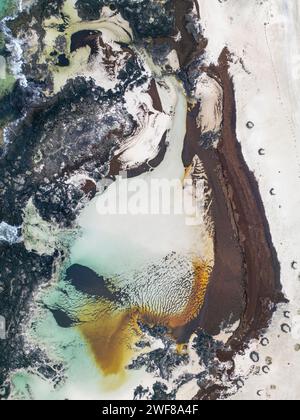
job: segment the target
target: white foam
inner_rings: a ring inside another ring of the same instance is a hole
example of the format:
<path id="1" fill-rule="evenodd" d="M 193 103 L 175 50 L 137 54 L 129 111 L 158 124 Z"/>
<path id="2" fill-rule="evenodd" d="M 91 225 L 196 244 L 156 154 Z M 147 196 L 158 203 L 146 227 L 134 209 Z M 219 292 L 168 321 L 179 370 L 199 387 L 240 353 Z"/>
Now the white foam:
<path id="1" fill-rule="evenodd" d="M 12 226 L 4 222 L 0 222 L 0 243 L 2 242 L 6 242 L 12 245 L 12 244 L 21 242 L 22 240 L 19 233 L 20 227 L 14 226 Z"/>
<path id="2" fill-rule="evenodd" d="M 25 76 L 22 71 L 23 61 L 23 44 L 21 40 L 13 37 L 11 30 L 7 27 L 6 22 L 13 19 L 11 17 L 6 17 L 0 22 L 0 26 L 1 30 L 4 34 L 6 39 L 6 49 L 10 52 L 10 56 L 8 62 L 11 74 L 18 80 L 23 87 L 25 87 L 28 85 L 27 80 Z"/>
<path id="3" fill-rule="evenodd" d="M 269 374 L 250 375 L 245 387 L 240 390 L 234 399 L 300 399 L 299 352 L 295 352 L 295 346 L 300 342 L 299 321 L 300 284 L 298 279 L 300 263 L 300 220 L 299 216 L 300 200 L 299 192 L 300 188 L 300 145 L 299 141 L 300 125 L 300 108 L 299 104 L 300 88 L 300 52 L 299 43 L 300 29 L 299 25 L 300 17 L 299 2 L 287 0 L 270 0 L 266 2 L 247 2 L 236 0 L 220 3 L 209 0 L 200 0 L 202 22 L 205 30 L 204 35 L 208 38 L 207 63 L 211 61 L 217 63 L 221 51 L 226 45 L 233 54 L 233 63 L 230 67 L 235 87 L 237 106 L 237 134 L 242 146 L 243 154 L 250 168 L 254 172 L 258 182 L 271 230 L 272 237 L 281 265 L 281 280 L 284 292 L 290 303 L 279 308 L 267 333 L 270 344 L 264 348 L 255 340 L 245 355 L 238 355 L 235 361 L 237 372 L 245 379 L 254 368 L 249 356 L 250 351 L 258 351 L 261 360 L 256 366 L 259 370 L 266 362 L 266 357 L 272 357 L 273 361 Z M 290 325 L 295 324 L 295 333 L 290 335 L 282 333 L 281 326 L 284 322 Z M 292 270 L 291 264 L 293 260 L 298 261 L 298 270 Z M 251 131 L 246 127 L 247 121 L 253 121 L 254 127 Z M 265 156 L 261 157 L 257 154 L 260 148 L 265 149 Z M 289 311 L 289 319 L 284 318 L 283 311 Z M 270 189 L 274 187 L 275 195 L 270 194 Z M 256 395 L 259 389 L 261 396 Z"/>

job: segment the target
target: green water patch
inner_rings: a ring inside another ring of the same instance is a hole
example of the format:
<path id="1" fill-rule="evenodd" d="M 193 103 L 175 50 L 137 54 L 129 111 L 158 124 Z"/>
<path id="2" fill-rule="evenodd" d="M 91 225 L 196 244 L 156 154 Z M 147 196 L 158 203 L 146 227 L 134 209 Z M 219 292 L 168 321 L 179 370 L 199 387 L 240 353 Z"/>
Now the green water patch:
<path id="1" fill-rule="evenodd" d="M 17 9 L 18 5 L 18 1 L 16 0 L 1 0 L 0 3 L 0 19 L 4 18 L 4 17 L 12 15 Z"/>
<path id="2" fill-rule="evenodd" d="M 11 75 L 9 74 L 8 73 L 4 79 L 0 79 L 0 98 L 11 91 L 13 87 L 15 82 L 15 78 Z"/>
<path id="3" fill-rule="evenodd" d="M 5 64 L 5 60 L 2 54 L 3 48 L 4 50 L 5 44 L 4 36 L 0 31 L 0 99 L 11 90 L 15 82 L 14 77 L 9 73 L 8 69 Z M 0 0 L 0 19 L 13 15 L 17 11 L 18 5 L 18 0 Z"/>
<path id="4" fill-rule="evenodd" d="M 4 59 L 1 55 L 0 60 L 0 98 L 1 98 L 12 89 L 15 81 L 14 77 L 8 73 L 7 68 L 5 68 Z M 18 0 L 0 0 L 0 19 L 3 19 L 4 17 L 13 15 L 16 11 L 18 7 Z M 0 31 L 0 55 L 5 46 L 4 36 Z"/>

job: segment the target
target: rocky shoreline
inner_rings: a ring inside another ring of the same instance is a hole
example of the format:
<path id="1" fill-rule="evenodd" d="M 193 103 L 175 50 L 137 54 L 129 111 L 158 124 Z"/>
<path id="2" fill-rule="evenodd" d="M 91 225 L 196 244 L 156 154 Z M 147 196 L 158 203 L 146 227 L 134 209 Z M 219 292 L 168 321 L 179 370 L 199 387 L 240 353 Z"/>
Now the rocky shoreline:
<path id="1" fill-rule="evenodd" d="M 255 177 L 246 164 L 236 134 L 236 116 L 234 82 L 230 74 L 230 51 L 224 49 L 217 66 L 205 67 L 203 61 L 207 41 L 201 32 L 198 3 L 191 0 L 140 1 L 138 5 L 132 0 L 120 0 L 117 5 L 122 17 L 128 21 L 134 35 L 136 48 L 144 48 L 157 61 L 164 62 L 170 51 L 176 50 L 180 68 L 175 70 L 168 66 L 164 69 L 166 74 L 173 74 L 183 83 L 188 101 L 187 129 L 183 157 L 185 168 L 190 165 L 195 155 L 199 157 L 203 165 L 212 195 L 211 217 L 214 223 L 215 264 L 203 307 L 198 317 L 188 324 L 173 331 L 178 342 L 185 343 L 195 332 L 203 338 L 196 343 L 203 359 L 203 348 L 211 346 L 211 336 L 217 335 L 224 327 L 239 321 L 239 326 L 225 345 L 216 344 L 206 375 L 197 378 L 200 389 L 196 399 L 214 399 L 230 395 L 237 379 L 234 373 L 234 356 L 247 346 L 250 340 L 260 338 L 270 323 L 277 304 L 284 301 L 280 281 L 280 267 Z M 45 33 L 44 21 L 54 15 L 59 16 L 66 25 L 59 28 L 63 35 L 69 23 L 61 13 L 62 1 L 41 1 L 8 23 L 12 35 L 17 38 L 29 29 L 36 31 L 40 40 L 35 55 L 26 50 L 25 57 L 31 60 L 24 63 L 22 69 L 28 85 L 17 82 L 12 92 L 0 99 L 1 121 L 5 134 L 0 161 L 0 221 L 15 226 L 22 225 L 25 208 L 31 198 L 42 219 L 48 223 L 54 223 L 64 230 L 74 228 L 77 214 L 96 192 L 96 183 L 107 176 L 115 177 L 121 167 L 119 157 L 114 154 L 139 128 L 137 122 L 128 111 L 122 98 L 127 90 L 138 87 L 148 80 L 150 95 L 157 113 L 162 110 L 155 81 L 151 80 L 130 46 L 120 44 L 120 55 L 125 54 L 126 60 L 118 76 L 115 89 L 105 90 L 82 77 L 76 77 L 66 83 L 59 93 L 55 93 L 51 67 L 57 64 L 57 54 L 65 54 L 65 49 L 58 50 L 47 63 L 39 64 L 39 58 Z M 10 245 L 0 239 L 0 314 L 4 316 L 8 326 L 7 339 L 0 342 L 0 382 L 4 387 L 0 398 L 8 398 L 10 385 L 6 381 L 12 371 L 41 363 L 45 356 L 40 348 L 28 355 L 24 349 L 23 323 L 28 320 L 28 312 L 33 295 L 40 286 L 51 282 L 57 263 L 65 258 L 59 249 L 47 256 L 27 251 L 23 243 Z M 205 73 L 219 84 L 223 92 L 221 131 L 205 133 L 197 122 L 201 106 L 195 95 L 199 74 Z M 111 2 L 101 1 L 77 0 L 76 5 L 79 16 L 84 22 L 100 19 L 101 7 L 108 6 L 113 10 Z M 70 54 L 92 41 L 90 33 L 77 32 L 78 36 L 73 42 Z M 149 358 L 136 360 L 132 367 L 150 365 L 154 370 L 162 354 L 150 354 Z M 159 153 L 150 163 L 151 168 L 158 166 L 163 160 L 166 147 L 164 134 L 159 144 Z M 149 164 L 132 167 L 131 177 L 149 170 Z M 85 175 L 84 182 L 69 182 L 79 171 Z M 225 372 L 229 383 L 225 386 L 220 385 L 220 377 Z M 161 332 L 147 330 L 147 334 L 157 337 Z M 175 366 L 177 355 L 173 353 L 170 364 Z M 158 384 L 156 388 L 158 395 L 164 387 Z M 94 138 L 102 140 L 95 145 Z M 208 379 L 213 374 L 215 381 Z"/>

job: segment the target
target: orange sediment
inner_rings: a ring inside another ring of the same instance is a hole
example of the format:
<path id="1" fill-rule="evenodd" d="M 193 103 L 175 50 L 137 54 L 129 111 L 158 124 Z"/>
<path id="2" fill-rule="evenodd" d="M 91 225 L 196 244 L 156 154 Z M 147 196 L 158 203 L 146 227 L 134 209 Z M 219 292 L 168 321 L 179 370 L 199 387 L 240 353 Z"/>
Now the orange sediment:
<path id="1" fill-rule="evenodd" d="M 125 368 L 138 350 L 134 350 L 134 344 L 143 336 L 138 325 L 138 321 L 146 323 L 150 325 L 161 325 L 167 327 L 172 335 L 172 330 L 187 324 L 198 315 L 204 301 L 206 291 L 209 281 L 211 270 L 209 265 L 197 260 L 193 263 L 194 269 L 194 284 L 190 298 L 184 310 L 180 313 L 172 315 L 155 314 L 151 312 L 151 308 L 144 309 L 135 307 L 128 309 L 120 309 L 115 305 L 102 301 L 95 304 L 86 306 L 80 317 L 82 323 L 78 328 L 91 349 L 95 362 L 105 376 L 115 375 L 115 387 L 122 383 L 126 378 L 126 373 Z"/>
<path id="2" fill-rule="evenodd" d="M 206 290 L 208 285 L 211 272 L 211 267 L 207 264 L 197 260 L 193 262 L 195 276 L 194 277 L 194 284 L 191 296 L 183 312 L 177 315 L 170 317 L 166 325 L 172 329 L 184 326 L 188 323 L 198 315 L 204 302 Z"/>
<path id="3" fill-rule="evenodd" d="M 101 369 L 104 375 L 119 374 L 122 370 L 132 355 L 132 347 L 134 342 L 138 337 L 138 333 L 137 318 L 133 310 L 120 310 L 115 306 L 109 305 L 104 301 L 100 301 L 96 304 L 84 309 L 91 314 L 79 327 L 81 333 L 89 345 L 94 357 L 96 363 Z"/>

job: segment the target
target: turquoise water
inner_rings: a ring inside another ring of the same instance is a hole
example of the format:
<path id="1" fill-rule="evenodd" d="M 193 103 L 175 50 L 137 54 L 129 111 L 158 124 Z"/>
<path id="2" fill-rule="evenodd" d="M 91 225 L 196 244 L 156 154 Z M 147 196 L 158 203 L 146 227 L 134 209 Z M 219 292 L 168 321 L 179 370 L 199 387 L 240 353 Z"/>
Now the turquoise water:
<path id="1" fill-rule="evenodd" d="M 0 62 L 0 98 L 8 91 L 11 89 L 14 83 L 14 77 L 9 73 L 9 69 L 5 65 L 4 59 L 0 57 L 1 61 Z M 16 11 L 18 7 L 19 0 L 0 0 L 0 20 L 7 16 L 13 15 Z M 0 51 L 4 46 L 4 39 L 0 31 Z M 4 74 L 3 71 L 3 65 L 4 66 Z"/>
<path id="2" fill-rule="evenodd" d="M 11 15 L 16 9 L 18 4 L 18 0 L 0 0 L 0 19 L 8 15 Z"/>

